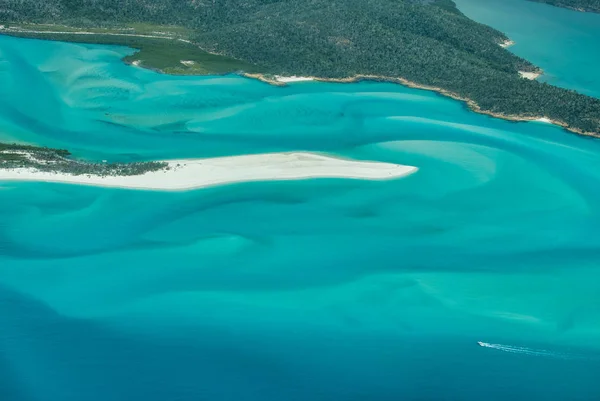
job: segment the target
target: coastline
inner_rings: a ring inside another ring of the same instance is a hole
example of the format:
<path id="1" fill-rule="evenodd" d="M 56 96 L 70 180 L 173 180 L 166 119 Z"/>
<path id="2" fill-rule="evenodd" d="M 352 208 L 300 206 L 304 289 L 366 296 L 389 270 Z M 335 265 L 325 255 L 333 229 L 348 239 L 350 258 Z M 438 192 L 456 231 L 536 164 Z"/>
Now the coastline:
<path id="1" fill-rule="evenodd" d="M 265 73 L 248 73 L 241 71 L 236 74 L 249 78 L 256 79 L 275 86 L 285 86 L 289 83 L 304 81 L 314 81 L 344 83 L 352 83 L 364 80 L 397 83 L 407 87 L 432 91 L 447 97 L 464 102 L 471 111 L 481 114 L 510 121 L 535 121 L 541 119 L 547 119 L 553 124 L 573 133 L 585 136 L 600 137 L 600 132 L 588 132 L 577 128 L 573 128 L 563 121 L 551 119 L 541 115 L 531 116 L 512 114 L 511 115 L 484 110 L 474 101 L 443 88 L 420 84 L 408 80 L 400 77 L 391 77 L 362 74 L 344 78 L 326 78 L 311 76 L 283 76 Z M 234 72 L 233 71 L 218 73 L 197 73 L 183 74 L 171 72 L 143 65 L 140 60 L 128 60 L 124 58 L 123 62 L 129 65 L 154 71 L 158 73 L 169 75 L 226 75 Z M 117 36 L 166 39 L 188 43 L 209 54 L 216 56 L 224 55 L 205 50 L 196 44 L 188 40 L 171 36 L 144 35 L 134 34 L 110 33 L 111 36 Z M 0 33 L 6 34 L 15 33 L 35 33 L 46 34 L 50 33 L 73 34 L 75 32 L 69 32 L 14 30 L 4 28 L 0 29 Z M 534 80 L 543 74 L 543 70 L 539 69 L 533 72 L 519 71 L 520 76 L 524 79 Z M 514 45 L 514 41 L 509 39 L 497 44 L 504 48 Z M 80 31 L 75 34 L 84 35 L 105 35 L 108 33 L 100 33 Z"/>
<path id="2" fill-rule="evenodd" d="M 471 111 L 481 114 L 510 121 L 520 122 L 543 121 L 559 126 L 570 132 L 585 136 L 595 137 L 600 138 L 600 133 L 592 132 L 586 132 L 576 128 L 571 127 L 566 123 L 540 115 L 536 116 L 510 115 L 484 110 L 474 101 L 459 95 L 443 88 L 420 84 L 408 80 L 400 77 L 390 77 L 371 75 L 364 75 L 360 74 L 352 77 L 340 78 L 324 78 L 311 76 L 303 78 L 314 81 L 340 83 L 354 83 L 366 80 L 372 81 L 396 83 L 411 88 L 432 91 L 442 95 L 465 103 Z M 256 79 L 269 84 L 279 86 L 286 86 L 285 82 L 272 79 L 270 76 L 263 74 L 251 74 L 243 73 L 242 75 L 246 77 Z M 544 72 L 539 69 L 539 76 Z M 526 80 L 531 78 L 522 78 Z"/>
<path id="3" fill-rule="evenodd" d="M 414 173 L 419 169 L 415 167 L 390 163 L 352 160 L 304 152 L 285 152 L 198 159 L 167 160 L 168 167 L 138 175 L 93 175 L 89 174 L 75 175 L 64 173 L 42 171 L 32 168 L 0 169 L 0 183 L 12 181 L 26 181 L 49 182 L 121 188 L 164 191 L 182 191 L 235 183 L 278 180 L 295 180 L 317 178 L 337 178 L 375 180 L 387 180 L 403 177 Z"/>

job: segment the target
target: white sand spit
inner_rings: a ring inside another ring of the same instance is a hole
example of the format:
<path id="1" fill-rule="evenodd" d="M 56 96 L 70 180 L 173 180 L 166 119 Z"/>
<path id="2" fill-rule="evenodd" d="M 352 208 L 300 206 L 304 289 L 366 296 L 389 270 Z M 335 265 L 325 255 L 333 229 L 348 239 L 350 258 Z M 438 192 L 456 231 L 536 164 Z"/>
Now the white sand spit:
<path id="1" fill-rule="evenodd" d="M 376 180 L 393 179 L 409 175 L 417 171 L 416 167 L 389 163 L 357 161 L 337 158 L 311 153 L 297 152 L 293 153 L 273 153 L 201 159 L 168 160 L 169 168 L 136 176 L 120 176 L 72 175 L 65 173 L 44 172 L 32 168 L 0 169 L 0 181 L 32 181 L 65 183 L 111 187 L 172 191 L 179 191 L 240 182 L 278 180 L 292 180 L 312 178 L 342 178 Z"/>

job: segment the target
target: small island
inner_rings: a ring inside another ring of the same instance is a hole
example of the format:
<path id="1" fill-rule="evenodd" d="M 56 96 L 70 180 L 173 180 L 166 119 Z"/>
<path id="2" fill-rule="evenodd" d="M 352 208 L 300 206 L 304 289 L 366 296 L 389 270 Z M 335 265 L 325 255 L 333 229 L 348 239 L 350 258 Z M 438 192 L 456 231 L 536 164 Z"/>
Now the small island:
<path id="1" fill-rule="evenodd" d="M 376 180 L 387 180 L 403 177 L 414 173 L 419 169 L 415 167 L 390 163 L 350 160 L 304 152 L 286 152 L 222 157 L 203 159 L 188 159 L 125 164 L 99 164 L 79 162 L 65 158 L 65 151 L 16 145 L 3 145 L 0 151 L 0 183 L 6 181 L 26 181 L 49 182 L 149 190 L 172 191 L 188 190 L 233 183 L 272 180 L 293 180 L 315 178 L 338 178 Z"/>

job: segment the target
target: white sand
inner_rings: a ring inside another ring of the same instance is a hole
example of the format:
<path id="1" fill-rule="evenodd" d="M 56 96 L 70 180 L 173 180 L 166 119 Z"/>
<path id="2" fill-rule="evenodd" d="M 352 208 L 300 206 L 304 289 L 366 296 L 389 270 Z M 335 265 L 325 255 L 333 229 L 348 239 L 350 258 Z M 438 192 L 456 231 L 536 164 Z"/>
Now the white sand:
<path id="1" fill-rule="evenodd" d="M 24 29 L 17 27 L 5 27 L 3 24 L 0 29 L 1 30 L 5 30 L 11 32 L 29 33 L 42 34 L 58 34 L 81 35 L 100 35 L 117 36 L 138 37 L 149 38 L 168 39 L 170 40 L 175 38 L 171 36 L 164 36 L 164 34 L 157 35 L 137 34 L 107 32 L 71 31 L 49 31 L 43 30 L 39 31 L 35 30 Z"/>
<path id="2" fill-rule="evenodd" d="M 498 45 L 502 46 L 500 47 L 507 48 L 514 45 L 515 43 L 514 41 L 510 40 L 506 40 Z"/>
<path id="3" fill-rule="evenodd" d="M 315 79 L 311 77 L 292 76 L 288 77 L 282 76 L 275 76 L 275 79 L 279 82 L 289 83 L 290 82 L 312 81 Z"/>
<path id="4" fill-rule="evenodd" d="M 393 179 L 409 175 L 417 171 L 416 167 L 388 163 L 355 161 L 330 157 L 316 154 L 296 152 L 297 153 L 275 153 L 202 159 L 188 159 L 167 161 L 171 169 L 151 172 L 135 176 L 106 176 L 84 175 L 76 176 L 64 173 L 43 172 L 32 168 L 12 169 L 0 169 L 0 181 L 34 181 L 68 183 L 99 186 L 172 191 L 200 188 L 229 183 L 272 180 L 292 180 L 312 178 L 343 178 L 377 180 Z"/>
<path id="5" fill-rule="evenodd" d="M 545 123 L 553 124 L 553 123 L 550 119 L 546 117 L 542 117 L 542 118 L 535 119 L 534 121 Z"/>
<path id="6" fill-rule="evenodd" d="M 522 78 L 527 78 L 525 79 L 533 80 L 537 79 L 541 74 L 540 72 L 529 72 L 519 71 L 519 75 L 520 74 Z"/>
<path id="7" fill-rule="evenodd" d="M 132 63 L 133 66 L 139 67 L 141 63 L 141 60 L 134 60 Z"/>
<path id="8" fill-rule="evenodd" d="M 180 60 L 180 63 L 186 66 L 190 67 L 194 65 L 195 65 L 195 61 L 189 60 Z"/>

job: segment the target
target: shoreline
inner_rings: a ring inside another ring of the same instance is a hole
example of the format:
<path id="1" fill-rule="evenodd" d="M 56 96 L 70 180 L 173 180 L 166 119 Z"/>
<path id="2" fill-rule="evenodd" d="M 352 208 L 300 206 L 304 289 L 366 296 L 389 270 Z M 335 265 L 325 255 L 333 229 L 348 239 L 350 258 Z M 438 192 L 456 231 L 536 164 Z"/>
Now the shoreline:
<path id="1" fill-rule="evenodd" d="M 34 168 L 22 168 L 0 169 L 0 184 L 13 181 L 34 181 L 146 190 L 167 191 L 182 191 L 236 183 L 263 181 L 297 180 L 317 178 L 337 178 L 371 180 L 390 180 L 410 175 L 418 171 L 416 167 L 383 162 L 351 160 L 305 152 L 284 152 L 197 159 L 185 159 L 164 161 L 168 164 L 167 168 L 138 175 L 93 175 L 89 174 L 75 175 L 64 173 L 40 171 Z"/>
<path id="2" fill-rule="evenodd" d="M 15 34 L 36 34 L 59 35 L 105 35 L 110 36 L 133 37 L 156 39 L 178 40 L 187 43 L 193 43 L 189 40 L 165 34 L 163 35 L 135 34 L 130 33 L 104 32 L 96 32 L 80 30 L 68 31 L 52 31 L 44 30 L 38 31 L 19 28 L 13 28 L 0 25 L 0 32 L 6 34 L 14 33 Z"/>
<path id="3" fill-rule="evenodd" d="M 360 74 L 352 77 L 340 78 L 324 78 L 311 76 L 306 78 L 315 81 L 322 82 L 345 83 L 354 83 L 362 81 L 371 81 L 396 83 L 411 88 L 432 91 L 442 95 L 465 103 L 471 111 L 481 114 L 510 121 L 520 122 L 543 121 L 553 124 L 573 133 L 581 135 L 599 138 L 600 133 L 592 132 L 586 132 L 576 128 L 571 127 L 566 123 L 543 116 L 508 115 L 500 113 L 484 110 L 474 101 L 442 88 L 426 85 L 416 83 L 400 77 L 399 78 L 371 75 L 364 75 Z M 242 75 L 248 78 L 253 78 L 272 85 L 279 86 L 286 86 L 285 82 L 274 80 L 264 74 L 251 74 L 243 73 Z M 544 72 L 539 71 L 540 75 Z"/>
<path id="4" fill-rule="evenodd" d="M 562 121 L 549 119 L 545 116 L 510 115 L 484 110 L 473 100 L 463 97 L 446 89 L 413 82 L 401 77 L 391 77 L 362 74 L 344 78 L 326 78 L 311 76 L 283 76 L 274 74 L 237 72 L 232 71 L 219 74 L 190 74 L 199 76 L 214 75 L 222 75 L 235 74 L 254 79 L 276 86 L 285 86 L 289 83 L 304 81 L 312 81 L 342 83 L 353 83 L 365 80 L 395 83 L 411 88 L 432 91 L 465 103 L 471 111 L 493 117 L 516 122 L 538 121 L 542 119 L 548 120 L 553 124 L 573 133 L 585 136 L 600 138 L 600 132 L 588 132 L 572 127 Z M 168 75 L 173 75 L 162 70 L 142 65 L 140 60 L 122 60 L 126 64 Z M 535 72 L 519 71 L 520 76 L 524 79 L 534 80 L 543 74 L 543 70 L 538 68 Z M 220 56 L 224 55 L 208 51 L 188 40 L 170 36 L 159 36 L 163 39 L 174 40 L 189 43 L 210 54 Z M 133 36 L 151 38 L 156 36 L 147 35 L 112 33 L 112 36 Z M 506 49 L 516 43 L 509 39 L 498 44 Z M 105 35 L 105 33 L 82 32 L 78 34 L 89 35 Z M 3 27 L 0 33 L 11 33 L 10 29 Z M 38 33 L 50 33 L 45 30 Z M 20 31 L 25 33 L 29 31 Z M 11 31 L 18 33 L 19 31 Z"/>

